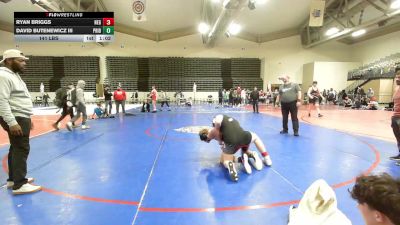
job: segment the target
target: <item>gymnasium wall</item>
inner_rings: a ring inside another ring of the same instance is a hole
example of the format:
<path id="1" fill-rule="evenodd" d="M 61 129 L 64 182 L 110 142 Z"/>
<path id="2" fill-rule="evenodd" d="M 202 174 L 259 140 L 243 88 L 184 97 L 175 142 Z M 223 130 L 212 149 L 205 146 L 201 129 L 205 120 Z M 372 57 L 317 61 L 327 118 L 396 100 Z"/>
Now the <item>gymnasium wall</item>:
<path id="1" fill-rule="evenodd" d="M 302 87 L 303 93 L 305 93 L 308 89 L 309 86 L 313 84 L 312 83 L 314 79 L 314 63 L 308 63 L 303 66 L 303 70 Z"/>
<path id="2" fill-rule="evenodd" d="M 318 85 L 321 90 L 326 89 L 332 88 L 335 90 L 340 91 L 347 87 L 347 75 L 348 71 L 356 68 L 362 65 L 358 62 L 314 62 L 314 75 L 313 79 L 318 81 Z"/>
<path id="3" fill-rule="evenodd" d="M 294 82 L 301 83 L 303 74 L 303 64 L 318 61 L 351 61 L 347 45 L 334 42 L 330 43 L 310 49 L 304 49 L 300 43 L 299 36 L 295 36 L 260 44 L 250 42 L 234 38 L 224 39 L 214 48 L 207 48 L 203 46 L 200 35 L 193 35 L 160 42 L 155 42 L 119 33 L 116 33 L 116 41 L 104 47 L 91 43 L 26 43 L 22 42 L 17 44 L 17 47 L 29 55 L 56 56 L 100 56 L 100 79 L 104 78 L 106 74 L 106 56 L 125 56 L 148 57 L 196 57 L 219 58 L 259 58 L 263 62 L 261 75 L 265 87 L 269 80 L 273 84 L 279 83 L 277 77 L 283 74 L 287 74 L 291 75 Z M 0 31 L 0 52 L 10 48 L 16 48 L 12 33 Z"/>
<path id="4" fill-rule="evenodd" d="M 389 34 L 352 45 L 351 46 L 351 54 L 352 58 L 356 61 L 362 62 L 363 64 L 367 64 L 388 56 L 395 53 L 400 53 L 400 31 Z"/>
<path id="5" fill-rule="evenodd" d="M 379 37 L 369 40 L 358 43 L 351 46 L 352 57 L 363 64 L 367 64 L 396 53 L 400 53 L 400 31 L 392 33 Z M 364 87 L 374 86 L 375 95 L 378 97 L 378 101 L 381 102 L 386 103 L 391 101 L 391 97 L 393 94 L 393 79 L 380 79 L 376 84 L 369 82 Z M 375 87 L 379 89 L 375 89 Z M 367 90 L 366 88 L 363 89 Z"/>

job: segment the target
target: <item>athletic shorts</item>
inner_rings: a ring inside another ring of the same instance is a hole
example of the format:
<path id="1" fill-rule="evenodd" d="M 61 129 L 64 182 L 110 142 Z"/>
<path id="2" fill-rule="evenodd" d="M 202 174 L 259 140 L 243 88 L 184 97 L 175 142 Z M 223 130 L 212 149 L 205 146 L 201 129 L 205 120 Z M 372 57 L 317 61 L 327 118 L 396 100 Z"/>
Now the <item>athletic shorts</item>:
<path id="1" fill-rule="evenodd" d="M 314 104 L 318 103 L 319 105 L 319 98 L 317 97 L 313 97 L 315 98 L 310 99 L 312 98 L 309 98 L 309 102 L 310 104 Z"/>
<path id="2" fill-rule="evenodd" d="M 251 143 L 253 143 L 259 138 L 257 134 L 253 132 L 249 132 L 251 133 L 251 142 L 247 144 L 239 145 L 231 145 L 228 143 L 224 143 L 221 148 L 224 153 L 227 154 L 232 154 L 232 155 L 236 153 L 239 149 L 242 149 L 243 152 L 247 151 Z"/>

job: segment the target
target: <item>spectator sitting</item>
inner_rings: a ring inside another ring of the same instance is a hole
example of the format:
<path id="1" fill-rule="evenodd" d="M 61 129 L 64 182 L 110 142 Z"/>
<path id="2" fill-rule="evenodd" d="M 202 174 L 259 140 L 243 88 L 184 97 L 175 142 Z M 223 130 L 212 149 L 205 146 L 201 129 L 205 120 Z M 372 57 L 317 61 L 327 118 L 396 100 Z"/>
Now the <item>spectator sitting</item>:
<path id="1" fill-rule="evenodd" d="M 354 109 L 360 109 L 361 107 L 361 100 L 357 98 L 356 98 L 354 102 L 354 103 L 351 108 Z"/>
<path id="2" fill-rule="evenodd" d="M 191 107 L 193 103 L 192 104 L 192 99 L 190 96 L 186 102 L 185 101 L 185 106 Z"/>
<path id="3" fill-rule="evenodd" d="M 146 98 L 143 102 L 141 112 L 147 112 L 145 111 L 150 112 L 150 106 L 148 98 L 147 100 Z"/>
<path id="4" fill-rule="evenodd" d="M 93 113 L 91 117 L 91 119 L 102 118 L 106 117 L 106 114 L 104 110 L 101 106 L 101 103 L 97 103 L 97 107 L 95 108 Z"/>
<path id="5" fill-rule="evenodd" d="M 370 100 L 367 107 L 368 110 L 378 110 L 379 106 L 379 102 L 378 104 L 376 97 L 372 96 Z"/>
<path id="6" fill-rule="evenodd" d="M 43 97 L 42 98 L 44 103 L 44 107 L 48 107 L 49 105 L 49 104 L 48 102 L 50 98 L 47 92 L 43 95 Z"/>
<path id="7" fill-rule="evenodd" d="M 361 105 L 364 106 L 365 109 L 367 105 L 368 107 L 368 99 L 366 97 L 362 97 L 361 100 Z"/>
<path id="8" fill-rule="evenodd" d="M 207 98 L 207 103 L 212 104 L 213 102 L 213 96 L 212 95 L 208 95 Z"/>
<path id="9" fill-rule="evenodd" d="M 344 106 L 347 107 L 352 107 L 352 101 L 347 95 L 343 101 Z"/>
<path id="10" fill-rule="evenodd" d="M 334 88 L 330 88 L 329 92 L 328 93 L 327 101 L 328 103 L 331 102 L 334 104 L 336 104 L 336 94 L 334 90 L 332 89 Z"/>

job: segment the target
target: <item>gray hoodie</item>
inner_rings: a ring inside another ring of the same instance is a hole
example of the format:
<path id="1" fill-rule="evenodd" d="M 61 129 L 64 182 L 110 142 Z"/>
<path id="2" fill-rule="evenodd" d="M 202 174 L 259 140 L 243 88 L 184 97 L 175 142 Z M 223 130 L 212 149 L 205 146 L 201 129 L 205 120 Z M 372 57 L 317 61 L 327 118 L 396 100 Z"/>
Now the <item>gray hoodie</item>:
<path id="1" fill-rule="evenodd" d="M 80 79 L 77 83 L 76 90 L 76 104 L 77 106 L 81 105 L 85 106 L 84 90 L 85 86 L 85 81 L 81 80 Z"/>
<path id="2" fill-rule="evenodd" d="M 5 67 L 0 67 L 0 115 L 3 119 L 10 127 L 18 124 L 14 117 L 22 117 L 29 118 L 33 114 L 32 110 L 33 106 L 30 94 L 24 82 L 18 74 Z"/>

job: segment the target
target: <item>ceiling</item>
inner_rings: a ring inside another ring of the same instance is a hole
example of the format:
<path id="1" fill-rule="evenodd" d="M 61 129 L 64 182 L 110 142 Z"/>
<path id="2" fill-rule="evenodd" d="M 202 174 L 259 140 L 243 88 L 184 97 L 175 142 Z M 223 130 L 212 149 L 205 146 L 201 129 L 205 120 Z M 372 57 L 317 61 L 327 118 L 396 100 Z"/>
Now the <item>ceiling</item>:
<path id="1" fill-rule="evenodd" d="M 246 3 L 253 0 L 229 0 L 242 4 L 233 10 L 225 10 L 222 0 L 147 0 L 145 13 L 147 20 L 142 22 L 135 22 L 132 18 L 133 14 L 132 7 L 133 0 L 39 0 L 51 6 L 53 11 L 58 8 L 62 11 L 113 11 L 115 20 L 115 31 L 155 41 L 162 41 L 198 33 L 197 26 L 202 21 L 210 21 L 210 25 L 214 25 L 218 17 L 227 20 L 217 26 L 218 38 L 224 37 L 228 22 L 234 21 L 242 26 L 242 31 L 236 37 L 259 43 L 300 34 L 303 26 L 308 22 L 310 7 L 312 0 L 264 0 L 265 4 L 255 3 L 255 10 L 250 10 Z M 13 31 L 13 12 L 30 11 L 44 11 L 29 0 L 0 0 L 0 30 Z M 368 5 L 364 10 L 362 17 L 365 22 L 384 14 L 372 5 Z M 380 27 L 369 35 L 373 37 L 400 30 L 399 22 L 390 22 L 391 28 L 385 31 L 385 27 Z M 326 0 L 327 7 L 337 7 L 344 2 L 348 2 L 350 7 L 357 4 L 360 0 Z M 203 34 L 203 44 L 213 47 L 214 43 L 209 44 L 211 38 Z M 347 37 L 340 38 L 343 43 L 352 44 L 358 41 Z M 370 2 L 386 2 L 392 0 L 362 0 Z M 353 22 L 360 16 L 360 11 L 353 16 Z M 368 33 L 359 40 L 368 40 Z M 326 21 L 333 20 L 329 18 L 325 18 Z"/>

